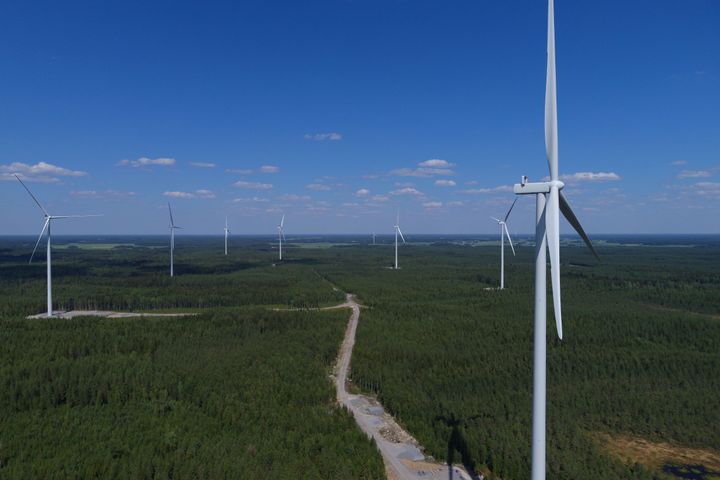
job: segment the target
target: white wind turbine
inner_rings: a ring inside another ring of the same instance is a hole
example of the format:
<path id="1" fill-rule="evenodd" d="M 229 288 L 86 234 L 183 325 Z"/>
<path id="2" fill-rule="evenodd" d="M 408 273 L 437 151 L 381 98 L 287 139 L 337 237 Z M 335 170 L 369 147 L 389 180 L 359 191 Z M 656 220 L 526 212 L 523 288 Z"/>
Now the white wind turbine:
<path id="1" fill-rule="evenodd" d="M 284 228 L 284 223 L 285 215 L 283 214 L 280 224 L 277 227 L 278 231 L 279 245 L 279 260 L 282 260 L 282 243 L 283 239 L 285 239 L 283 228 Z"/>
<path id="2" fill-rule="evenodd" d="M 545 480 L 546 444 L 546 318 L 546 243 L 550 253 L 552 287 L 554 310 L 558 335 L 562 339 L 562 325 L 560 285 L 560 252 L 559 217 L 561 212 L 582 238 L 595 256 L 597 254 L 565 197 L 561 191 L 564 185 L 559 179 L 558 168 L 557 93 L 556 80 L 555 51 L 554 0 L 549 0 L 548 13 L 547 68 L 545 108 L 545 142 L 550 174 L 550 180 L 546 182 L 530 183 L 523 176 L 521 183 L 514 186 L 514 193 L 520 195 L 536 195 L 536 241 L 534 335 L 532 469 L 531 480 Z"/>
<path id="3" fill-rule="evenodd" d="M 228 247 L 227 249 L 228 241 L 228 235 L 230 231 L 228 227 L 227 215 L 225 220 L 224 235 L 224 250 L 226 257 L 228 253 Z"/>
<path id="4" fill-rule="evenodd" d="M 396 224 L 394 227 L 395 229 L 395 260 L 394 269 L 399 269 L 398 262 L 398 233 L 404 245 L 406 243 L 400 228 L 399 223 L 399 212 L 398 210 Z"/>
<path id="5" fill-rule="evenodd" d="M 53 220 L 71 218 L 97 217 L 103 215 L 50 215 L 20 178 L 16 174 L 15 176 L 42 211 L 44 215 L 45 222 L 32 253 L 29 263 L 31 263 L 35 253 L 45 231 L 47 231 L 47 249 L 46 253 L 47 273 L 47 317 L 52 317 L 53 312 L 52 301 L 52 277 L 51 254 L 51 224 Z"/>
<path id="6" fill-rule="evenodd" d="M 504 236 L 506 235 L 512 250 L 514 257 L 515 253 L 514 248 L 506 223 L 509 216 L 518 198 L 516 198 L 503 220 L 498 219 L 494 217 L 490 217 L 494 220 L 500 225 L 501 233 L 500 231 L 501 241 L 501 262 L 500 285 L 500 289 L 504 289 Z"/>
<path id="7" fill-rule="evenodd" d="M 181 229 L 183 227 L 175 226 L 171 208 L 169 201 L 168 205 L 170 221 L 169 227 L 170 231 L 170 276 L 173 277 L 174 275 L 174 249 L 175 241 L 174 243 L 175 231 L 177 229 Z"/>

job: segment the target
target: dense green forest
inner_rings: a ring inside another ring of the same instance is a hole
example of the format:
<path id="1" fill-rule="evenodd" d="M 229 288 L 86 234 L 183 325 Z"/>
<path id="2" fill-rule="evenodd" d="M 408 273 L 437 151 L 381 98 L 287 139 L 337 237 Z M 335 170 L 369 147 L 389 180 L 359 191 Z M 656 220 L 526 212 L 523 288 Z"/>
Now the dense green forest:
<path id="1" fill-rule="evenodd" d="M 162 253 L 146 248 L 105 251 L 59 249 L 54 258 L 57 304 L 68 306 L 96 305 L 103 308 L 210 307 L 197 317 L 142 319 L 104 319 L 90 318 L 25 320 L 22 315 L 41 310 L 45 291 L 44 268 L 26 265 L 27 256 L 21 254 L 17 263 L 7 261 L 23 248 L 6 249 L 0 271 L 0 296 L 2 311 L 0 334 L 0 478 L 175 478 L 240 478 L 385 479 L 383 463 L 373 444 L 357 429 L 351 415 L 335 405 L 335 392 L 328 378 L 347 323 L 348 312 L 277 312 L 268 307 L 276 304 L 299 306 L 340 301 L 344 298 L 308 268 L 289 264 L 272 268 L 269 255 L 231 257 L 226 265 L 201 244 L 185 253 L 199 265 L 180 263 L 179 271 L 191 272 L 167 282 Z M 222 273 L 211 275 L 213 262 Z"/>
<path id="2" fill-rule="evenodd" d="M 532 367 L 533 256 L 530 242 L 521 240 L 516 257 L 506 258 L 506 291 L 494 290 L 499 278 L 499 253 L 496 245 L 432 238 L 401 247 L 400 271 L 391 270 L 392 245 L 366 245 L 367 239 L 289 239 L 286 261 L 278 262 L 266 239 L 232 239 L 229 258 L 223 256 L 218 238 L 178 237 L 175 279 L 168 278 L 166 238 L 93 240 L 126 244 L 102 250 L 89 244 L 59 245 L 53 256 L 55 308 L 200 311 L 199 317 L 145 320 L 24 320 L 24 316 L 45 309 L 45 263 L 26 265 L 34 239 L 0 241 L 0 477 L 19 478 L 53 476 L 163 478 L 210 477 L 383 478 L 382 461 L 348 415 L 333 406 L 334 394 L 327 378 L 347 320 L 347 312 L 273 312 L 271 306 L 312 307 L 340 303 L 344 295 L 330 284 L 357 295 L 364 305 L 350 372 L 357 388 L 377 395 L 389 411 L 440 461 L 455 449 L 457 459 L 505 480 L 529 477 Z M 664 478 L 659 470 L 623 462 L 598 443 L 596 434 L 627 435 L 720 452 L 720 246 L 716 241 L 667 246 L 660 242 L 636 246 L 599 243 L 601 263 L 570 241 L 562 249 L 565 340 L 557 340 L 551 308 L 548 317 L 548 478 L 572 480 Z"/>
<path id="3" fill-rule="evenodd" d="M 626 465 L 608 455 L 594 440 L 594 433 L 629 434 L 652 440 L 720 450 L 720 348 L 720 248 L 714 245 L 690 247 L 600 247 L 601 264 L 582 248 L 563 247 L 563 293 L 565 341 L 557 340 L 550 299 L 548 317 L 548 476 L 555 479 L 654 478 L 659 474 L 637 465 Z M 361 389 L 374 391 L 385 405 L 436 458 L 447 458 L 449 441 L 456 441 L 457 458 L 505 479 L 527 478 L 530 466 L 532 359 L 533 249 L 522 245 L 506 266 L 506 291 L 486 290 L 498 284 L 499 262 L 497 248 L 470 248 L 451 245 L 403 248 L 399 272 L 377 268 L 387 255 L 368 248 L 343 251 L 344 261 L 321 266 L 324 275 L 355 294 L 371 308 L 362 315 L 353 360 L 353 380 Z M 443 419 L 454 418 L 460 425 L 460 443 L 448 425 Z"/>

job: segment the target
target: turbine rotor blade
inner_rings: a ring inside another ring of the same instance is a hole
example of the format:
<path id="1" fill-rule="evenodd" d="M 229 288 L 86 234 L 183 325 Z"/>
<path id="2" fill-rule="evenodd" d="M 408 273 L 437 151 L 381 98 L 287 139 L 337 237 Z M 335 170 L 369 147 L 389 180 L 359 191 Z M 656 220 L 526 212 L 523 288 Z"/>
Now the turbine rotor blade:
<path id="1" fill-rule="evenodd" d="M 503 223 L 503 228 L 508 240 L 512 250 L 513 254 L 513 256 L 515 256 L 515 252 L 514 248 L 513 243 L 509 234 L 509 232 L 507 228 L 507 225 Z"/>
<path id="2" fill-rule="evenodd" d="M 43 212 L 46 216 L 50 216 L 49 214 L 34 195 L 25 184 L 26 183 L 22 182 L 17 174 L 14 175 L 17 179 L 23 186 L 28 193 Z"/>
<path id="3" fill-rule="evenodd" d="M 516 197 L 509 210 L 504 218 L 504 222 L 507 222 L 507 220 L 518 199 L 517 197 Z"/>
<path id="4" fill-rule="evenodd" d="M 406 243 L 406 242 L 403 235 L 401 230 L 400 229 L 398 225 L 397 229 L 404 244 Z"/>
<path id="5" fill-rule="evenodd" d="M 559 217 L 559 191 L 557 186 L 552 186 L 548 195 L 545 214 L 546 218 L 546 234 L 549 252 L 551 267 L 551 274 L 553 302 L 558 336 L 561 340 L 563 336 L 562 325 L 561 300 L 560 275 L 560 260 Z"/>
<path id="6" fill-rule="evenodd" d="M 174 227 L 174 222 L 171 207 L 169 202 L 168 201 L 168 206 L 170 219 L 171 225 L 172 226 Z"/>
<path id="7" fill-rule="evenodd" d="M 49 224 L 50 220 L 50 218 L 46 218 L 45 222 L 34 248 L 30 258 L 29 263 L 31 263 L 33 259 L 39 244 Z"/>
<path id="8" fill-rule="evenodd" d="M 558 181 L 558 149 L 557 104 L 556 67 L 555 56 L 555 43 L 554 0 L 549 0 L 548 25 L 547 52 L 547 68 L 546 87 L 545 110 L 545 134 L 546 152 L 548 160 L 551 181 Z"/>
<path id="9" fill-rule="evenodd" d="M 283 214 L 280 224 L 281 229 L 284 225 L 284 223 L 285 215 Z"/>
<path id="10" fill-rule="evenodd" d="M 560 209 L 566 219 L 580 236 L 596 258 L 599 260 L 599 256 L 593 246 L 589 238 L 582 227 L 579 221 L 573 212 L 567 200 L 562 191 L 559 191 L 559 203 Z"/>
<path id="11" fill-rule="evenodd" d="M 55 216 L 57 215 L 50 216 L 50 218 L 55 219 L 76 218 L 94 217 L 98 217 L 105 216 L 102 214 L 91 214 L 87 215 L 63 215 Z"/>
<path id="12" fill-rule="evenodd" d="M 501 220 L 495 217 L 491 216 L 490 218 L 499 223 L 501 223 Z"/>

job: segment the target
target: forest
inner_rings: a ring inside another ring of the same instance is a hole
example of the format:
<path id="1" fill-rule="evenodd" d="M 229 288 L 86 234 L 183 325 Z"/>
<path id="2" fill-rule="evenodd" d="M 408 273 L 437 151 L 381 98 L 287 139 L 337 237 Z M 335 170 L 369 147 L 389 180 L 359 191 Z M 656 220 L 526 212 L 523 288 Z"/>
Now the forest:
<path id="1" fill-rule="evenodd" d="M 267 238 L 232 239 L 229 257 L 223 256 L 218 237 L 179 237 L 174 279 L 168 277 L 166 238 L 92 239 L 93 244 L 119 244 L 113 248 L 90 248 L 90 240 L 68 240 L 53 253 L 55 307 L 150 311 L 194 311 L 200 315 L 178 319 L 23 319 L 45 308 L 45 262 L 26 264 L 33 239 L 0 239 L 0 474 L 1 478 L 271 478 L 385 478 L 381 458 L 347 413 L 336 407 L 329 375 L 347 320 L 348 312 L 274 311 L 275 307 L 307 308 L 341 303 L 344 291 L 355 293 L 364 305 L 351 366 L 354 388 L 375 395 L 437 461 L 452 457 L 495 479 L 527 479 L 530 459 L 532 358 L 533 250 L 529 241 L 520 239 L 516 257 L 506 257 L 506 290 L 498 292 L 499 250 L 493 243 L 429 237 L 400 248 L 400 270 L 391 270 L 392 248 L 385 237 L 375 246 L 360 238 L 289 239 L 285 260 L 278 262 Z M 572 241 L 564 242 L 562 253 L 565 339 L 558 341 L 549 301 L 548 326 L 548 478 L 574 480 L 679 478 L 669 466 L 618 458 L 599 439 L 626 436 L 690 448 L 720 451 L 720 300 L 720 243 L 709 241 L 672 245 L 627 239 L 627 243 L 599 241 L 600 262 Z"/>

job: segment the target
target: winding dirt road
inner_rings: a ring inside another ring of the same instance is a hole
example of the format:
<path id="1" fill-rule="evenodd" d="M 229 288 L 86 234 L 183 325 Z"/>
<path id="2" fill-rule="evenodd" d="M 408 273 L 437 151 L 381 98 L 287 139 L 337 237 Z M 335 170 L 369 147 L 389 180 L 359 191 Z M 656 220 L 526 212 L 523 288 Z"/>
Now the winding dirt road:
<path id="1" fill-rule="evenodd" d="M 393 480 L 416 480 L 421 479 L 444 480 L 472 480 L 469 474 L 460 466 L 449 467 L 426 458 L 419 443 L 394 420 L 377 401 L 367 396 L 348 393 L 346 387 L 347 379 L 360 313 L 360 307 L 353 294 L 347 294 L 346 302 L 326 309 L 351 308 L 352 312 L 334 371 L 337 401 L 351 411 L 358 425 L 369 437 L 374 438 L 385 463 L 388 479 Z"/>

